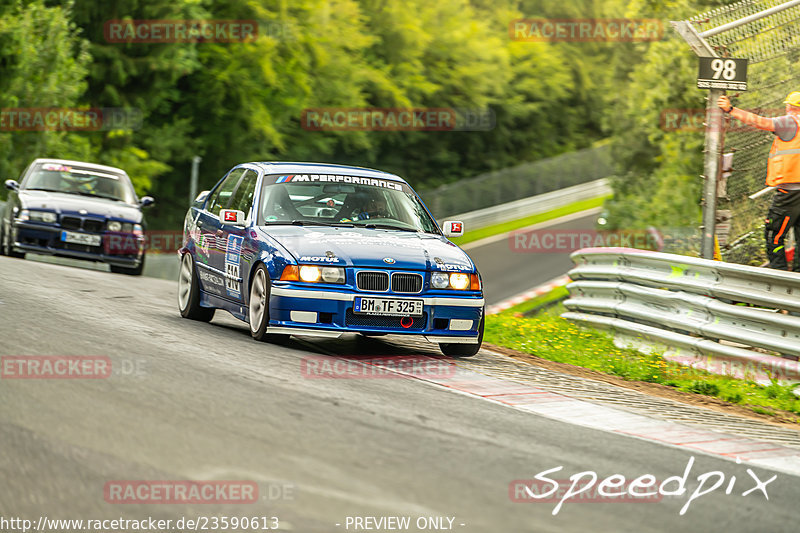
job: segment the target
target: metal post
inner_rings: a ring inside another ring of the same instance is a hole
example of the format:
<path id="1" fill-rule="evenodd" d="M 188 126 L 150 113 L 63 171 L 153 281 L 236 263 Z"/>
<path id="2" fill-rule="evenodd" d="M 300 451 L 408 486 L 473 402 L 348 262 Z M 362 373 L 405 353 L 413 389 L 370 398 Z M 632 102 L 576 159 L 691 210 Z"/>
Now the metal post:
<path id="1" fill-rule="evenodd" d="M 716 105 L 717 99 L 725 93 L 722 89 L 709 89 L 706 111 L 706 130 L 704 154 L 704 167 L 703 218 L 703 231 L 701 243 L 701 257 L 708 259 L 714 259 L 715 246 L 717 193 L 717 185 L 721 167 L 720 163 L 723 132 L 723 121 L 722 112 Z"/>
<path id="2" fill-rule="evenodd" d="M 203 160 L 200 156 L 194 156 L 192 159 L 192 163 L 190 185 L 190 203 L 194 202 L 194 201 L 197 196 L 199 167 L 199 163 Z"/>
<path id="3" fill-rule="evenodd" d="M 708 259 L 714 259 L 714 241 L 716 225 L 717 183 L 721 167 L 721 151 L 723 132 L 723 121 L 722 112 L 716 105 L 717 100 L 724 92 L 718 89 L 710 89 L 706 106 L 706 124 L 704 158 L 703 220 L 701 246 L 701 257 Z M 672 26 L 690 46 L 699 57 L 718 57 L 712 47 L 701 37 L 690 23 L 684 21 L 676 22 L 672 21 Z"/>

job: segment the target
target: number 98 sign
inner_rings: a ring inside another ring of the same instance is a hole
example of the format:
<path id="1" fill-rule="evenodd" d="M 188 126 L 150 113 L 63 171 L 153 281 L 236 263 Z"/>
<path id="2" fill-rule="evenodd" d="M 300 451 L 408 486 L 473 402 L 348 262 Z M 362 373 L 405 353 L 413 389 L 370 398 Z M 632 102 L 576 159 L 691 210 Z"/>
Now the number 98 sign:
<path id="1" fill-rule="evenodd" d="M 700 57 L 697 84 L 698 88 L 705 89 L 721 89 L 742 91 L 747 90 L 747 59 L 724 58 L 708 57 Z"/>

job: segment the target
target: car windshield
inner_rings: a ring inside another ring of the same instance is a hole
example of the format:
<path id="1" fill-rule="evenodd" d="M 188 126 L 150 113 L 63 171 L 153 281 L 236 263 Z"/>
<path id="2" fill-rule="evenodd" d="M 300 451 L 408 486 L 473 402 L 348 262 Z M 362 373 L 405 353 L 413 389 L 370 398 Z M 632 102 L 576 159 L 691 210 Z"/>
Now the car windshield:
<path id="1" fill-rule="evenodd" d="M 105 198 L 135 204 L 136 198 L 129 181 L 125 175 L 102 170 L 89 169 L 58 163 L 43 163 L 38 165 L 23 183 L 23 188 L 27 190 L 41 190 Z"/>
<path id="2" fill-rule="evenodd" d="M 424 208 L 420 200 L 406 184 L 392 181 L 348 176 L 304 175 L 288 176 L 266 176 L 262 190 L 257 222 L 261 225 L 290 224 L 302 225 L 361 226 L 394 230 L 433 233 L 439 233 L 436 223 Z"/>

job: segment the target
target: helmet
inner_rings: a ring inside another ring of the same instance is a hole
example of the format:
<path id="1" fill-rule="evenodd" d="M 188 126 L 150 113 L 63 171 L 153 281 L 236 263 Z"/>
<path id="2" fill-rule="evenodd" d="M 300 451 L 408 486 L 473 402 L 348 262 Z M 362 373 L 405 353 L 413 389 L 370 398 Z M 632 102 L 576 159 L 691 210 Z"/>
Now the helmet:
<path id="1" fill-rule="evenodd" d="M 789 105 L 800 107 L 800 91 L 796 91 L 789 94 L 784 102 L 784 104 L 791 104 Z"/>

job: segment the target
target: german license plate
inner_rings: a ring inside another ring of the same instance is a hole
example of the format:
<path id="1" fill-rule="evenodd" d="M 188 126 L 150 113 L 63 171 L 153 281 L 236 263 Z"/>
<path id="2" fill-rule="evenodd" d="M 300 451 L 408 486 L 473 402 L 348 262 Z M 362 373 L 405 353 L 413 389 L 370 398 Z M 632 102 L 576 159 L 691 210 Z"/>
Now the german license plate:
<path id="1" fill-rule="evenodd" d="M 61 241 L 68 243 L 80 244 L 92 246 L 100 246 L 102 237 L 100 235 L 96 235 L 81 233 L 66 231 L 61 231 Z"/>
<path id="2" fill-rule="evenodd" d="M 356 297 L 354 303 L 354 314 L 362 314 L 392 316 L 422 316 L 423 308 L 423 300 L 419 299 L 402 299 L 372 298 Z"/>

